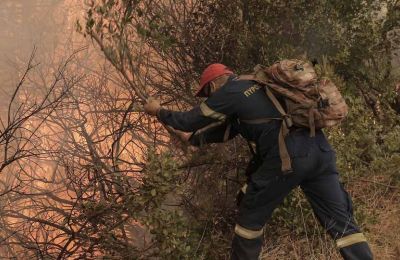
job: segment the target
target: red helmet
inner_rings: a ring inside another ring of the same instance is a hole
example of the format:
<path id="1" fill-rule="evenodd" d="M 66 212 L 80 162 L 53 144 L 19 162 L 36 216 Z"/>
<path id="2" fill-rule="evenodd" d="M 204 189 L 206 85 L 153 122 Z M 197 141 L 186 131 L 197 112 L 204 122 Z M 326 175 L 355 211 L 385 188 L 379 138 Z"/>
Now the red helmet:
<path id="1" fill-rule="evenodd" d="M 228 67 L 222 64 L 218 63 L 214 63 L 214 64 L 209 65 L 203 72 L 200 79 L 200 83 L 198 88 L 196 91 L 195 96 L 201 96 L 201 93 L 204 87 L 211 81 L 223 75 L 229 74 L 227 75 L 233 74 L 233 72 L 232 71 L 228 69 Z"/>

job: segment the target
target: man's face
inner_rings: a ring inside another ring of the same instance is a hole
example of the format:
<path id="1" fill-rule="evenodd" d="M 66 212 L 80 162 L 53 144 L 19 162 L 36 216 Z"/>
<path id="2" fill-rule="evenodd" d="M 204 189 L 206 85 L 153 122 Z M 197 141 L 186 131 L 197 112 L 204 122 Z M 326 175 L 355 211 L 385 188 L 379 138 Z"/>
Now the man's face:
<path id="1" fill-rule="evenodd" d="M 206 97 L 210 97 L 220 88 L 225 84 L 229 76 L 223 75 L 211 81 L 203 88 L 202 92 L 205 98 Z"/>
<path id="2" fill-rule="evenodd" d="M 206 97 L 210 97 L 223 85 L 219 83 L 218 82 L 214 80 L 212 81 L 211 81 L 206 85 L 204 89 L 204 93 Z"/>
<path id="3" fill-rule="evenodd" d="M 206 98 L 207 96 L 207 98 L 212 96 L 215 91 L 218 90 L 219 86 L 214 81 L 210 81 L 203 89 L 203 93 Z"/>
<path id="4" fill-rule="evenodd" d="M 209 82 L 203 89 L 204 96 L 208 98 L 209 97 L 210 97 L 212 93 L 211 92 L 211 87 Z"/>

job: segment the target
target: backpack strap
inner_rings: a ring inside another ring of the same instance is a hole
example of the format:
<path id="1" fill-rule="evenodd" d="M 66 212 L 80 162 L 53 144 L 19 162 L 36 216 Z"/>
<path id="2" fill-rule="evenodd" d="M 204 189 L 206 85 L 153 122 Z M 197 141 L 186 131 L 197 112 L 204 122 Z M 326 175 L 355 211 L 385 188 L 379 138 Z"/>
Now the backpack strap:
<path id="1" fill-rule="evenodd" d="M 282 163 L 282 171 L 285 175 L 286 174 L 293 172 L 291 165 L 291 159 L 285 142 L 285 138 L 288 134 L 289 132 L 289 128 L 293 126 L 293 122 L 290 116 L 286 112 L 279 101 L 277 99 L 270 89 L 266 85 L 265 87 L 266 93 L 273 104 L 281 115 L 282 117 L 282 122 L 279 134 L 278 140 L 279 148 L 279 152 Z"/>
<path id="2" fill-rule="evenodd" d="M 267 95 L 273 104 L 281 115 L 282 119 L 285 123 L 288 129 L 289 128 L 293 126 L 293 122 L 290 116 L 290 115 L 287 114 L 285 110 L 282 106 L 281 104 L 272 92 L 268 87 L 269 86 L 265 86 L 265 90 L 267 94 Z"/>
<path id="3" fill-rule="evenodd" d="M 285 137 L 288 135 L 289 131 L 288 127 L 286 125 L 285 121 L 283 121 L 280 130 L 278 140 L 279 150 L 279 154 L 282 162 L 282 166 L 281 169 L 283 174 L 288 174 L 293 172 L 293 170 L 291 164 L 291 160 L 285 141 Z"/>
<path id="4" fill-rule="evenodd" d="M 258 118 L 256 119 L 240 119 L 240 122 L 248 124 L 258 124 L 269 123 L 273 120 L 282 120 L 282 118 Z"/>
<path id="5" fill-rule="evenodd" d="M 269 121 L 274 120 L 282 120 L 282 122 L 278 138 L 279 152 L 282 163 L 282 169 L 283 174 L 288 174 L 293 172 L 291 164 L 291 159 L 285 142 L 285 138 L 289 132 L 289 128 L 293 126 L 293 122 L 291 117 L 287 114 L 285 110 L 281 104 L 272 92 L 268 86 L 268 81 L 261 77 L 265 74 L 260 74 L 260 68 L 255 68 L 255 74 L 246 75 L 242 75 L 237 78 L 237 80 L 251 80 L 256 82 L 264 87 L 267 95 L 273 104 L 281 115 L 281 118 L 264 118 L 249 120 L 240 120 L 245 123 L 256 124 L 271 122 Z"/>
<path id="6" fill-rule="evenodd" d="M 291 166 L 291 159 L 285 142 L 285 138 L 288 134 L 289 132 L 289 128 L 287 125 L 286 121 L 281 118 L 259 118 L 261 119 L 245 120 L 240 120 L 241 122 L 251 124 L 258 124 L 271 122 L 273 120 L 281 120 L 282 122 L 278 137 L 279 153 L 282 163 L 282 165 L 281 169 L 283 174 L 288 174 L 293 172 L 293 170 Z M 248 143 L 251 151 L 254 157 L 255 153 L 252 147 L 249 142 Z"/>
<path id="7" fill-rule="evenodd" d="M 281 120 L 282 122 L 279 134 L 278 140 L 279 150 L 279 154 L 282 162 L 282 166 L 281 171 L 282 169 L 283 174 L 288 174 L 294 171 L 293 170 L 291 164 L 291 159 L 285 142 L 285 138 L 289 132 L 289 128 L 293 126 L 293 122 L 290 116 L 286 112 L 284 108 L 283 108 L 281 104 L 272 92 L 267 85 L 263 84 L 268 97 L 281 115 L 281 118 L 263 118 L 244 120 L 240 120 L 241 122 L 251 124 L 255 124 L 268 123 L 274 120 Z M 242 79 L 242 75 L 239 79 L 254 80 L 256 78 L 252 75 L 245 75 Z"/>
<path id="8" fill-rule="evenodd" d="M 225 130 L 223 138 L 223 142 L 226 142 L 229 138 L 230 133 L 231 131 L 231 127 L 232 125 L 229 121 L 228 123 Z"/>
<path id="9" fill-rule="evenodd" d="M 238 76 L 235 80 L 249 80 L 259 82 L 259 79 L 253 74 L 245 74 L 247 75 L 242 75 Z"/>
<path id="10" fill-rule="evenodd" d="M 310 133 L 310 137 L 314 137 L 316 133 L 315 118 L 315 110 L 312 108 L 310 108 L 309 113 L 309 123 Z"/>

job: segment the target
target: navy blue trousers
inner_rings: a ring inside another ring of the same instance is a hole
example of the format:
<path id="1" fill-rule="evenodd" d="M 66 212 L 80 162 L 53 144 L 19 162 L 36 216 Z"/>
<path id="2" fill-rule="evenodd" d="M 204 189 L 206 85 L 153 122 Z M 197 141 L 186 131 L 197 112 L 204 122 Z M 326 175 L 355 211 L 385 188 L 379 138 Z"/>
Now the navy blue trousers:
<path id="1" fill-rule="evenodd" d="M 340 182 L 336 166 L 335 153 L 327 142 L 324 137 L 311 138 L 307 135 L 298 136 L 292 135 L 286 142 L 291 154 L 294 173 L 287 175 L 281 174 L 281 163 L 280 158 L 276 156 L 264 159 L 263 163 L 250 177 L 245 190 L 245 194 L 239 206 L 239 212 L 232 245 L 231 258 L 235 260 L 252 260 L 258 259 L 262 246 L 262 231 L 265 224 L 271 216 L 273 212 L 283 201 L 290 191 L 299 186 L 305 194 L 316 216 L 321 224 L 335 241 L 340 252 L 344 259 L 355 260 L 366 260 L 373 259 L 371 251 L 364 236 L 355 222 L 353 216 L 352 201 Z"/>

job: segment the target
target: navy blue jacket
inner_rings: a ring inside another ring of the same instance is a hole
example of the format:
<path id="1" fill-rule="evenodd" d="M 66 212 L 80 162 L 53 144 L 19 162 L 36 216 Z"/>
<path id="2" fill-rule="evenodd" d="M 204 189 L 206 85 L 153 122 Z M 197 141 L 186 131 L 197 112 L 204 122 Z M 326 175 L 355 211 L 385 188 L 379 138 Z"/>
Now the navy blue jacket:
<path id="1" fill-rule="evenodd" d="M 207 143 L 212 143 L 223 142 L 234 137 L 239 134 L 249 141 L 256 144 L 258 154 L 263 158 L 278 156 L 278 138 L 281 121 L 275 120 L 269 123 L 255 124 L 245 124 L 240 121 L 245 120 L 264 118 L 280 118 L 280 114 L 266 95 L 262 87 L 252 81 L 244 80 L 237 80 L 235 76 L 231 76 L 226 84 L 219 89 L 210 97 L 198 106 L 193 107 L 190 111 L 182 112 L 161 109 L 157 115 L 160 121 L 176 129 L 187 132 L 194 132 L 189 141 L 193 145 L 198 146 Z M 317 130 L 317 139 L 321 139 L 319 136 L 322 132 Z M 289 152 L 295 150 L 288 146 Z"/>

